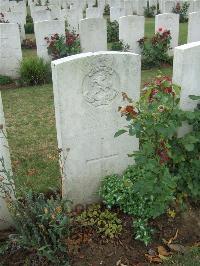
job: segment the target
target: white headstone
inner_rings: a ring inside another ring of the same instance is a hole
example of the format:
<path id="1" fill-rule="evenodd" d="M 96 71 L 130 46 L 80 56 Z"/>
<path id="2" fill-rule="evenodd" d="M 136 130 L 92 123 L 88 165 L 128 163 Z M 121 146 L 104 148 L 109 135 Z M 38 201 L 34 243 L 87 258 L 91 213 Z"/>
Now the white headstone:
<path id="1" fill-rule="evenodd" d="M 195 95 L 200 96 L 200 88 L 199 83 L 200 85 L 200 42 L 194 42 L 192 43 L 186 44 L 175 48 L 174 56 L 173 71 L 173 82 L 181 87 L 180 103 L 180 107 L 184 110 L 193 110 L 196 104 L 193 100 L 189 99 L 188 95 Z"/>
<path id="2" fill-rule="evenodd" d="M 125 9 L 123 8 L 115 7 L 111 7 L 110 10 L 110 20 L 111 22 L 115 21 L 119 22 L 119 18 L 123 16 L 125 16 Z"/>
<path id="3" fill-rule="evenodd" d="M 144 11 L 147 6 L 147 0 L 137 0 L 137 15 L 142 15 L 143 16 L 144 15 Z"/>
<path id="4" fill-rule="evenodd" d="M 126 16 L 131 15 L 133 15 L 133 1 L 131 0 L 125 0 L 124 3 L 125 14 Z"/>
<path id="5" fill-rule="evenodd" d="M 51 59 L 50 55 L 48 53 L 48 48 L 47 50 L 48 45 L 46 39 L 45 41 L 45 37 L 51 38 L 54 34 L 62 35 L 65 36 L 65 25 L 64 21 L 54 20 L 50 21 L 42 21 L 34 23 L 34 28 L 36 40 L 37 50 L 37 55 L 42 58 L 46 61 L 50 61 Z"/>
<path id="6" fill-rule="evenodd" d="M 171 44 L 171 48 L 172 48 L 169 52 L 170 55 L 174 54 L 173 53 L 174 48 L 178 46 L 179 34 L 179 16 L 178 14 L 170 13 L 164 13 L 166 14 L 162 14 L 156 15 L 155 24 L 155 32 L 157 32 L 159 28 L 166 29 L 166 30 L 170 30 L 171 36 L 172 37 Z"/>
<path id="7" fill-rule="evenodd" d="M 80 25 L 80 39 L 82 52 L 92 52 L 103 51 L 107 51 L 107 27 L 106 20 L 103 18 L 92 18 L 88 19 L 85 19 L 81 20 Z"/>
<path id="8" fill-rule="evenodd" d="M 172 1 L 165 1 L 163 5 L 163 13 L 172 13 L 172 12 L 175 7 L 175 1 L 171 0 Z"/>
<path id="9" fill-rule="evenodd" d="M 104 176 L 115 173 L 121 173 L 128 165 L 134 162 L 126 155 L 129 153 L 138 150 L 138 140 L 125 135 L 119 138 L 114 138 L 114 133 L 124 126 L 126 120 L 121 119 L 118 111 L 118 107 L 124 104 L 121 95 L 124 91 L 135 100 L 138 100 L 140 93 L 141 65 L 141 59 L 139 55 L 129 53 L 107 52 L 81 54 L 58 60 L 52 62 L 54 97 L 58 145 L 61 152 L 61 163 L 63 190 L 63 196 L 73 200 L 74 204 L 81 203 L 90 203 L 95 202 L 98 198 L 98 191 L 101 180 Z"/>
<path id="10" fill-rule="evenodd" d="M 20 62 L 22 59 L 22 55 L 20 38 L 20 34 L 18 24 L 10 23 L 0 23 L 0 74 L 2 75 L 6 75 L 15 78 L 19 76 L 19 68 Z"/>
<path id="11" fill-rule="evenodd" d="M 188 37 L 187 41 L 188 43 L 193 42 L 195 42 L 200 41 L 200 12 L 194 12 L 189 14 L 188 33 Z"/>
<path id="12" fill-rule="evenodd" d="M 122 40 L 125 45 L 128 44 L 130 47 L 130 51 L 134 53 L 140 53 L 140 50 L 138 42 L 140 39 L 144 37 L 144 33 L 145 19 L 143 16 L 131 15 L 129 16 L 125 16 L 120 18 L 119 21 L 119 39 Z"/>
<path id="13" fill-rule="evenodd" d="M 12 173 L 10 156 L 8 144 L 6 135 L 7 137 L 5 126 L 5 121 L 4 117 L 3 106 L 1 96 L 1 92 L 0 95 L 0 128 L 1 126 L 0 133 L 0 158 L 3 159 L 4 167 L 0 161 L 0 171 L 5 171 L 5 170 L 9 173 L 10 177 L 12 177 Z M 10 215 L 8 209 L 5 196 L 5 192 L 7 191 L 9 196 L 13 197 L 13 193 L 12 192 L 13 186 L 7 185 L 8 186 L 4 186 L 5 191 L 0 191 L 0 230 L 3 230 L 9 228 L 12 224 L 12 220 Z M 5 172 L 1 172 L 0 175 L 0 183 L 7 181 L 5 182 L 7 183 L 8 182 L 7 178 L 8 178 L 7 174 Z"/>
<path id="14" fill-rule="evenodd" d="M 87 8 L 86 11 L 86 18 L 102 18 L 103 16 L 102 10 L 100 8 L 96 7 L 89 7 L 91 8 Z"/>

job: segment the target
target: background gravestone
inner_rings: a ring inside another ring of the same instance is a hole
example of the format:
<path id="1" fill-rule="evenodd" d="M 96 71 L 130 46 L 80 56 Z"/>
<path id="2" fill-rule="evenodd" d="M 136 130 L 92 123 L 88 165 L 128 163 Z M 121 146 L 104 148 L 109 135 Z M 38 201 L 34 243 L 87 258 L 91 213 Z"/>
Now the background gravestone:
<path id="1" fill-rule="evenodd" d="M 20 34 L 18 24 L 10 23 L 0 23 L 0 74 L 3 75 L 9 76 L 15 78 L 19 76 L 19 72 L 18 74 L 20 62 L 22 59 L 22 55 L 20 38 Z"/>
<path id="2" fill-rule="evenodd" d="M 126 155 L 132 152 L 138 150 L 138 141 L 135 137 L 131 137 L 124 135 L 118 138 L 114 138 L 115 132 L 126 125 L 126 120 L 121 118 L 117 108 L 125 104 L 122 99 L 122 92 L 127 92 L 127 94 L 135 100 L 138 100 L 140 93 L 141 65 L 141 59 L 139 55 L 129 53 L 107 52 L 81 54 L 58 60 L 52 62 L 54 97 L 58 146 L 61 153 L 60 161 L 63 181 L 63 195 L 74 201 L 74 204 L 79 203 L 92 203 L 98 199 L 98 189 L 100 184 L 101 178 L 107 175 L 117 173 L 121 173 L 128 165 L 133 163 L 133 159 Z"/>
<path id="3" fill-rule="evenodd" d="M 103 18 L 90 18 L 88 19 L 84 19 L 80 21 L 80 39 L 82 52 L 92 52 L 103 51 L 107 51 L 107 29 L 106 20 Z"/>
<path id="4" fill-rule="evenodd" d="M 0 96 L 0 128 L 1 126 L 0 135 L 0 156 L 1 160 L 3 157 L 5 165 L 5 169 L 12 174 L 11 165 L 10 155 L 9 150 L 8 144 L 6 136 L 5 123 L 3 108 L 1 96 L 1 93 Z M 5 201 L 2 197 L 1 190 L 0 193 L 0 230 L 2 230 L 6 229 L 13 224 L 12 223 L 11 217 L 8 210 L 7 205 Z M 0 180 L 0 182 L 2 182 L 6 179 L 6 175 L 5 174 L 1 172 L 0 175 L 0 179 L 4 178 L 2 179 L 4 180 Z M 2 164 L 0 161 L 0 171 L 4 170 L 4 167 L 3 169 Z"/>

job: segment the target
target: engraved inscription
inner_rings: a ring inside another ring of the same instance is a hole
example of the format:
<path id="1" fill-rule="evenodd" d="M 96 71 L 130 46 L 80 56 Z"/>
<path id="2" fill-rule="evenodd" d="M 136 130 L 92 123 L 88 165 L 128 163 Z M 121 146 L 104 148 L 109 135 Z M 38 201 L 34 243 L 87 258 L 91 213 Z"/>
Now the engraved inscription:
<path id="1" fill-rule="evenodd" d="M 109 63 L 105 60 L 101 60 L 96 62 L 96 65 L 92 66 L 91 65 L 91 70 L 89 72 L 85 77 L 83 81 L 83 96 L 86 102 L 87 102 L 96 107 L 103 106 L 110 104 L 117 96 L 119 94 L 120 82 L 119 76 L 113 69 L 110 63 L 109 61 Z"/>

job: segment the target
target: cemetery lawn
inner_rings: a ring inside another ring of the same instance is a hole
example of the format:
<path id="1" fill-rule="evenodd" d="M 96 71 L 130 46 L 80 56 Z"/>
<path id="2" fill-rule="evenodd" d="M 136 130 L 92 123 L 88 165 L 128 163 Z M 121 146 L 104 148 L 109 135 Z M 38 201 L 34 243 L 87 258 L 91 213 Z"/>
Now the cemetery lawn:
<path id="1" fill-rule="evenodd" d="M 18 192 L 20 188 L 27 189 L 31 188 L 35 191 L 40 192 L 47 192 L 52 188 L 57 190 L 60 186 L 60 175 L 58 161 L 57 145 L 54 110 L 52 84 L 34 87 L 27 87 L 15 89 L 3 90 L 2 94 L 8 137 L 11 153 L 12 164 L 17 190 Z M 158 73 L 158 69 L 142 70 L 142 84 L 151 80 Z M 171 76 L 172 72 L 172 68 L 170 67 L 161 69 L 163 73 Z"/>

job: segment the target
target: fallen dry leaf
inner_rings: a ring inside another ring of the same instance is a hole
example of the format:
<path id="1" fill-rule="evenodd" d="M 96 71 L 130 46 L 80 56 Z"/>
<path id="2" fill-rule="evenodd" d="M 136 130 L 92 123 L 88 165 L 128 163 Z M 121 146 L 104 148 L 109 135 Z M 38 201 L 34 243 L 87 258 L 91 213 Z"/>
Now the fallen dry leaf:
<path id="1" fill-rule="evenodd" d="M 179 230 L 177 229 L 176 233 L 175 233 L 174 237 L 170 238 L 168 242 L 168 244 L 170 244 L 175 240 L 177 239 Z"/>
<path id="2" fill-rule="evenodd" d="M 129 266 L 124 264 L 123 264 L 120 259 L 118 262 L 117 260 L 116 266 Z"/>
<path id="3" fill-rule="evenodd" d="M 153 263 L 151 262 L 156 263 L 162 263 L 162 259 L 158 256 L 152 256 L 148 254 L 145 254 L 145 256 L 150 263 Z"/>
<path id="4" fill-rule="evenodd" d="M 171 252 L 168 252 L 164 246 L 158 246 L 157 250 L 158 250 L 159 255 L 166 256 L 170 256 L 171 254 Z"/>

